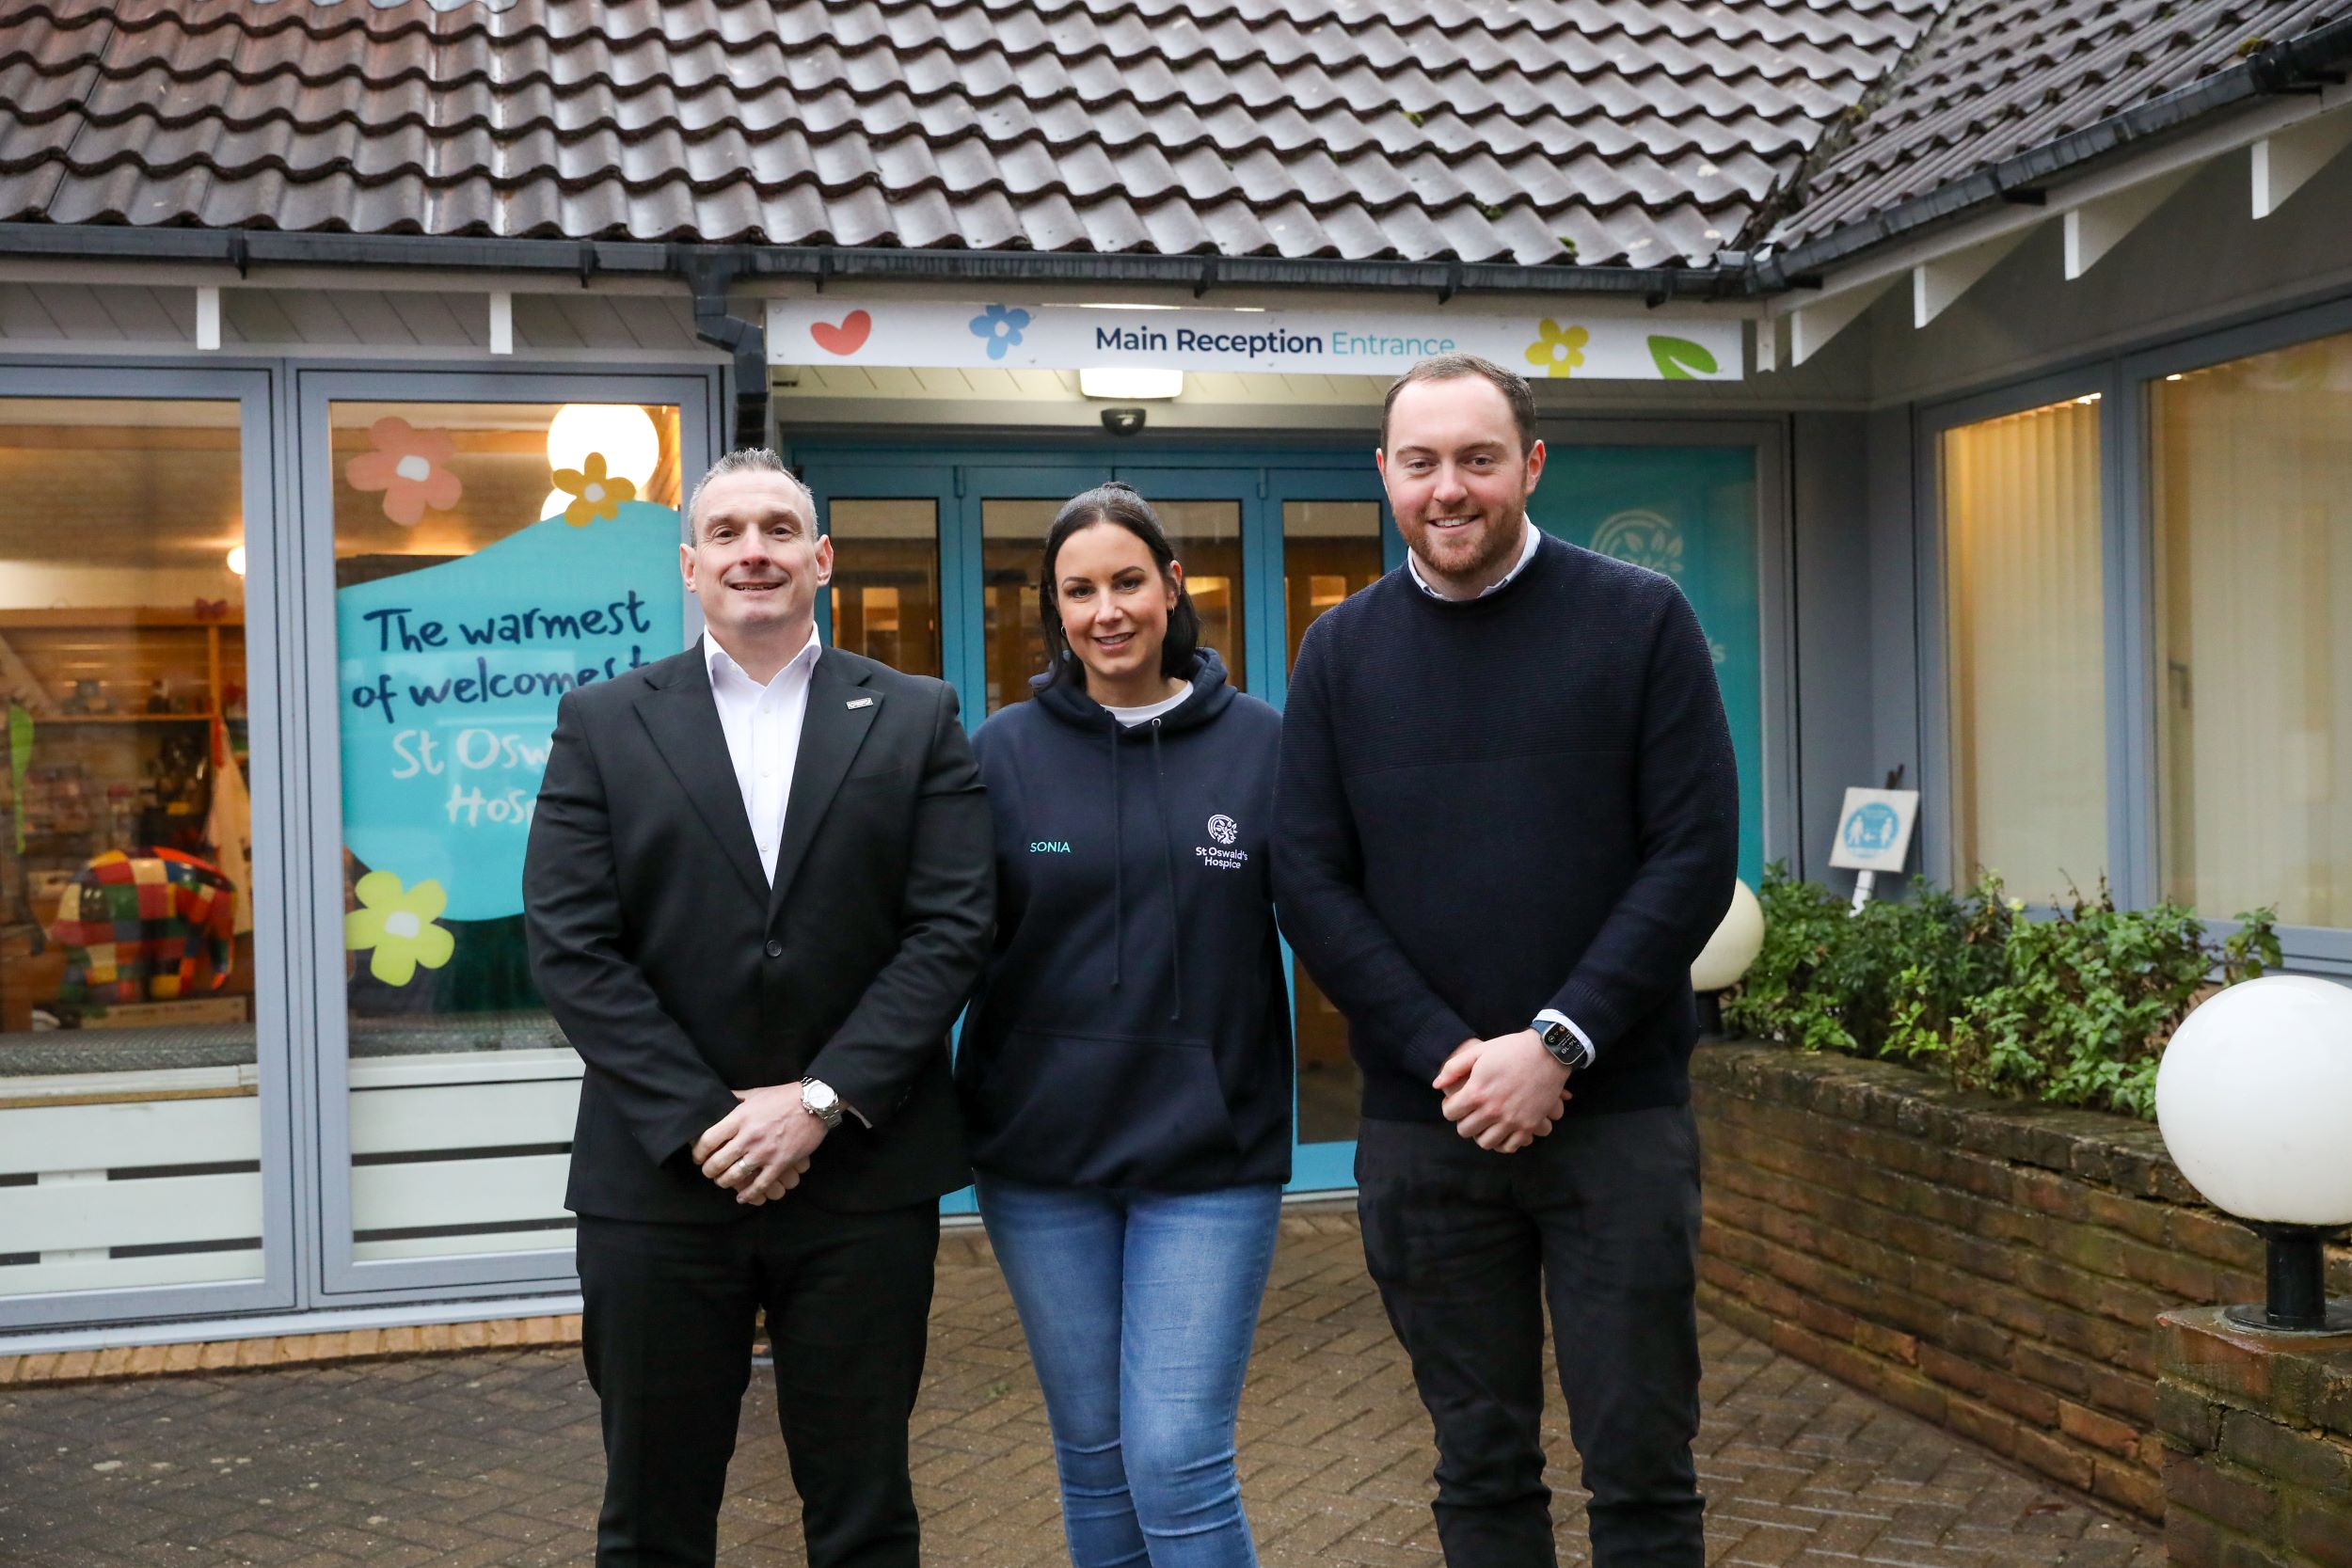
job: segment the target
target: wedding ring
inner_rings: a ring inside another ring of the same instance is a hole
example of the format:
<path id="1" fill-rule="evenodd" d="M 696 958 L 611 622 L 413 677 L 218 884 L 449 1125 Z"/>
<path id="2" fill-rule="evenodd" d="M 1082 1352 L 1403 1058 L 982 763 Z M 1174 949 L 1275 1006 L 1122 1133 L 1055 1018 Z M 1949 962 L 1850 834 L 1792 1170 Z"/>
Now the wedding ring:
<path id="1" fill-rule="evenodd" d="M 733 1169 L 736 1174 L 756 1177 L 760 1169 L 747 1159 L 740 1159 Z"/>

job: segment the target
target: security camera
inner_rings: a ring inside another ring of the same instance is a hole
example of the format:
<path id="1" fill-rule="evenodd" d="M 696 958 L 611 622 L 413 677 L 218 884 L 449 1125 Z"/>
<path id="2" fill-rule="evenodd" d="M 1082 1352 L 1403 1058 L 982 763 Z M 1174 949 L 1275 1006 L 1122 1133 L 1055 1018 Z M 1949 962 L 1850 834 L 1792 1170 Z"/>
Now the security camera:
<path id="1" fill-rule="evenodd" d="M 1107 432 L 1116 436 L 1131 436 L 1138 434 L 1144 429 L 1147 419 L 1147 410 L 1141 407 L 1129 406 L 1125 407 L 1105 407 L 1101 414 L 1102 423 Z"/>

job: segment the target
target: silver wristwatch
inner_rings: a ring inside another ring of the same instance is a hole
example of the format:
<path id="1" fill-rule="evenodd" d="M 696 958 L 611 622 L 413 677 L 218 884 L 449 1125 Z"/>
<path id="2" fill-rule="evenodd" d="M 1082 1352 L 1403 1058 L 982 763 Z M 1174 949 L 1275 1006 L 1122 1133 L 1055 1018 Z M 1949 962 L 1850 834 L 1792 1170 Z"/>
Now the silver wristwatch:
<path id="1" fill-rule="evenodd" d="M 1592 1049 L 1564 1023 L 1539 1020 L 1531 1024 L 1544 1049 L 1560 1064 L 1572 1071 L 1581 1071 L 1589 1068 L 1593 1059 Z"/>
<path id="2" fill-rule="evenodd" d="M 818 1118 L 829 1131 L 837 1129 L 842 1120 L 843 1113 L 840 1098 L 831 1086 L 813 1077 L 804 1077 L 802 1081 L 802 1105 L 804 1111 Z"/>

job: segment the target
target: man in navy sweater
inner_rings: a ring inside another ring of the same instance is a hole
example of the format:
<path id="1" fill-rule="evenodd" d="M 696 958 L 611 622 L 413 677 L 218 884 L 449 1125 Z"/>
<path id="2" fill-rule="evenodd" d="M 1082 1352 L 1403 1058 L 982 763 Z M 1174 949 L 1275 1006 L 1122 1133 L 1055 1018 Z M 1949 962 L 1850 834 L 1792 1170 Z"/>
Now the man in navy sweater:
<path id="1" fill-rule="evenodd" d="M 1347 1017 L 1364 1086 L 1357 1170 L 1366 1259 L 1437 1429 L 1436 1520 L 1450 1568 L 1552 1568 L 1557 1563 L 1540 1441 L 1542 1305 L 1549 1303 L 1574 1440 L 1582 1457 L 1595 1568 L 1702 1568 L 1702 1511 L 1690 1448 L 1698 1424 L 1695 1274 L 1699 1160 L 1686 1070 L 1697 1026 L 1688 968 L 1728 906 L 1736 869 L 1735 763 L 1708 641 L 1672 579 L 1543 536 L 1524 512 L 1545 463 L 1524 380 L 1475 356 L 1422 360 L 1390 390 L 1378 463 L 1410 554 L 1406 565 L 1322 615 L 1306 635 L 1289 691 L 1279 772 L 1275 882 L 1280 919 L 1310 973 Z"/>

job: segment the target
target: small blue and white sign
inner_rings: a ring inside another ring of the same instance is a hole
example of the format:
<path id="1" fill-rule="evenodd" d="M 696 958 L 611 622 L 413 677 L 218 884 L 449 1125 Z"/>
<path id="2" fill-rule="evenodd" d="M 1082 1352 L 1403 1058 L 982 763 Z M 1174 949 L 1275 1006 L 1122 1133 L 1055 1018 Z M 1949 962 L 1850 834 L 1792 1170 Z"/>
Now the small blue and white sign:
<path id="1" fill-rule="evenodd" d="M 1906 861 L 1919 798 L 1918 791 L 1850 788 L 1846 792 L 1838 829 L 1829 863 L 1833 867 L 1870 872 L 1900 873 Z"/>

